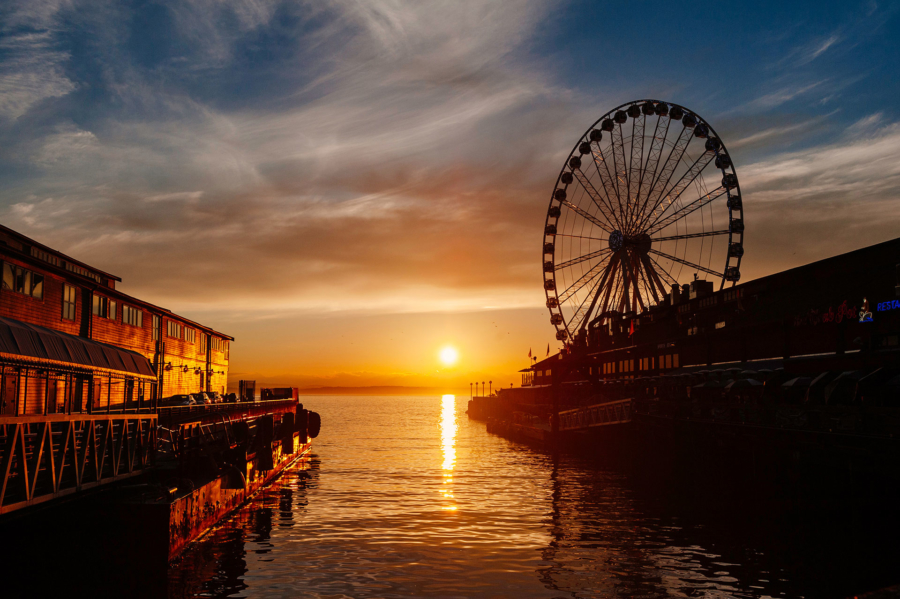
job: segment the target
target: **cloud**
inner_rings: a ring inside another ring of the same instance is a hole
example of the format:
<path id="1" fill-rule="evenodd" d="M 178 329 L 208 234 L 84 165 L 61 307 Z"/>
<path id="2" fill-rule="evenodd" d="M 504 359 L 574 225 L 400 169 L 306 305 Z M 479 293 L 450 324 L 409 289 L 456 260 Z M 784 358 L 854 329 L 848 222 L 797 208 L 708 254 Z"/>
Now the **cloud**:
<path id="1" fill-rule="evenodd" d="M 759 97 L 753 100 L 746 105 L 747 108 L 768 110 L 786 103 L 826 83 L 827 79 L 823 79 L 809 84 L 787 86 Z"/>
<path id="2" fill-rule="evenodd" d="M 841 40 L 841 36 L 837 34 L 833 34 L 824 39 L 816 40 L 798 50 L 795 65 L 800 66 L 806 65 L 816 59 Z"/>
<path id="3" fill-rule="evenodd" d="M 65 74 L 64 65 L 70 55 L 56 47 L 54 29 L 57 25 L 57 14 L 61 7 L 67 3 L 35 1 L 18 3 L 8 7 L 0 31 L 0 54 L 4 55 L 0 67 L 0 118 L 16 119 L 44 99 L 67 95 L 77 87 Z"/>
<path id="4" fill-rule="evenodd" d="M 797 123 L 788 125 L 770 127 L 758 132 L 747 135 L 729 143 L 728 148 L 733 149 L 755 146 L 770 143 L 774 140 L 787 136 L 796 136 L 799 132 L 807 131 L 815 126 L 820 124 L 835 113 L 832 114 L 820 116 Z"/>
<path id="5" fill-rule="evenodd" d="M 882 123 L 882 115 L 873 114 L 852 125 L 833 143 L 800 151 L 777 155 L 739 169 L 745 200 L 745 219 L 748 224 L 746 271 L 756 276 L 894 238 L 900 228 L 900 166 L 895 158 L 900 152 L 900 123 Z"/>
<path id="6" fill-rule="evenodd" d="M 429 6 L 398 2 L 345 3 L 316 14 L 318 30 L 280 65 L 285 70 L 307 67 L 310 46 L 316 48 L 309 70 L 329 74 L 301 82 L 279 99 L 223 107 L 199 100 L 192 83 L 164 86 L 153 83 L 154 73 L 132 67 L 121 46 L 99 56 L 108 91 L 114 99 L 142 98 L 102 116 L 44 124 L 20 143 L 35 174 L 24 193 L 12 189 L 8 196 L 17 206 L 6 211 L 4 222 L 125 279 L 124 289 L 164 304 L 230 306 L 237 309 L 272 307 L 297 310 L 454 310 L 542 303 L 538 246 L 548 188 L 571 140 L 570 122 L 583 127 L 583 111 L 555 98 L 567 94 L 550 83 L 545 74 L 512 55 L 552 7 L 542 3 L 451 3 Z M 277 8 L 268 3 L 234 25 L 203 3 L 188 3 L 173 13 L 181 41 L 200 48 L 187 64 L 206 69 L 235 63 L 242 32 L 275 27 Z M 49 201 L 60 208 L 33 219 L 35 207 Z"/>

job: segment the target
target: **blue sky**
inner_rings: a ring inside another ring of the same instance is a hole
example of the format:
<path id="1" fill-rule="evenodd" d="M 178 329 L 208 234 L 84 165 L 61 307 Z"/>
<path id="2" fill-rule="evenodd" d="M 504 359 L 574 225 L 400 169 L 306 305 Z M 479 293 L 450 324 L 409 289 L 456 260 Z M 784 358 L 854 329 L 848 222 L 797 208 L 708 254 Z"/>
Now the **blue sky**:
<path id="1" fill-rule="evenodd" d="M 322 352 L 334 358 L 315 367 L 340 379 L 383 382 L 381 357 L 358 352 L 352 365 L 338 365 L 347 349 L 334 340 L 334 327 L 310 326 L 314 319 L 332 318 L 360 332 L 372 322 L 414 312 L 476 332 L 485 313 L 503 311 L 518 330 L 489 345 L 493 356 L 552 340 L 540 284 L 540 229 L 557 172 L 576 138 L 602 113 L 628 100 L 649 97 L 677 102 L 696 111 L 716 128 L 734 158 L 744 196 L 747 233 L 744 280 L 897 236 L 900 177 L 900 2 L 693 4 L 647 1 L 628 6 L 599 2 L 276 2 L 82 2 L 5 2 L 0 12 L 0 212 L 3 223 L 124 278 L 124 289 L 245 337 L 247 372 L 263 372 L 249 356 L 265 345 L 262 320 L 289 322 L 299 330 L 323 329 L 305 341 L 281 341 L 280 353 Z M 394 370 L 395 380 L 425 376 L 425 365 Z"/>

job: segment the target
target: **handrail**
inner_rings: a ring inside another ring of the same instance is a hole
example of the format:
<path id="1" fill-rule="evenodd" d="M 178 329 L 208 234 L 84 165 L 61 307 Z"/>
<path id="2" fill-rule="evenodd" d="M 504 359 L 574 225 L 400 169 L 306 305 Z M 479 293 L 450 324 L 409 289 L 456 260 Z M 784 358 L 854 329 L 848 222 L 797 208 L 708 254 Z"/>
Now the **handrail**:
<path id="1" fill-rule="evenodd" d="M 48 414 L 44 415 L 36 414 L 14 415 L 6 415 L 0 416 L 0 425 L 7 424 L 21 424 L 51 422 L 90 421 L 147 419 L 157 419 L 157 414 L 153 413 L 102 413 L 98 414 L 82 413 L 73 413 L 71 414 Z"/>

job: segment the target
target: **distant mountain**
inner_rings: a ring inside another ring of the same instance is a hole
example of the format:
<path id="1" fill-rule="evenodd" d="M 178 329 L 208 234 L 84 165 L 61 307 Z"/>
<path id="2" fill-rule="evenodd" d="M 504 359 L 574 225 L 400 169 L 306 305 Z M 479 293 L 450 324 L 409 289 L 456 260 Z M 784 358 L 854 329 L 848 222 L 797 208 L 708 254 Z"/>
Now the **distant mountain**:
<path id="1" fill-rule="evenodd" d="M 335 386 L 331 387 L 308 387 L 299 389 L 299 395 L 433 395 L 456 394 L 462 393 L 462 389 L 449 389 L 445 387 L 422 387 L 400 386 L 372 386 L 348 387 Z"/>

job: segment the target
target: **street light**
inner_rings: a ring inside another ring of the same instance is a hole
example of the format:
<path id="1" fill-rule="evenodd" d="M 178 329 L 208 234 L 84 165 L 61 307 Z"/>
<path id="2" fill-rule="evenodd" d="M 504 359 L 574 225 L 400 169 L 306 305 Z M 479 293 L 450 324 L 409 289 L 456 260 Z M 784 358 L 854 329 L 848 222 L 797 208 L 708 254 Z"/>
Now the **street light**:
<path id="1" fill-rule="evenodd" d="M 493 394 L 492 393 L 492 381 L 489 381 L 489 395 Z"/>

